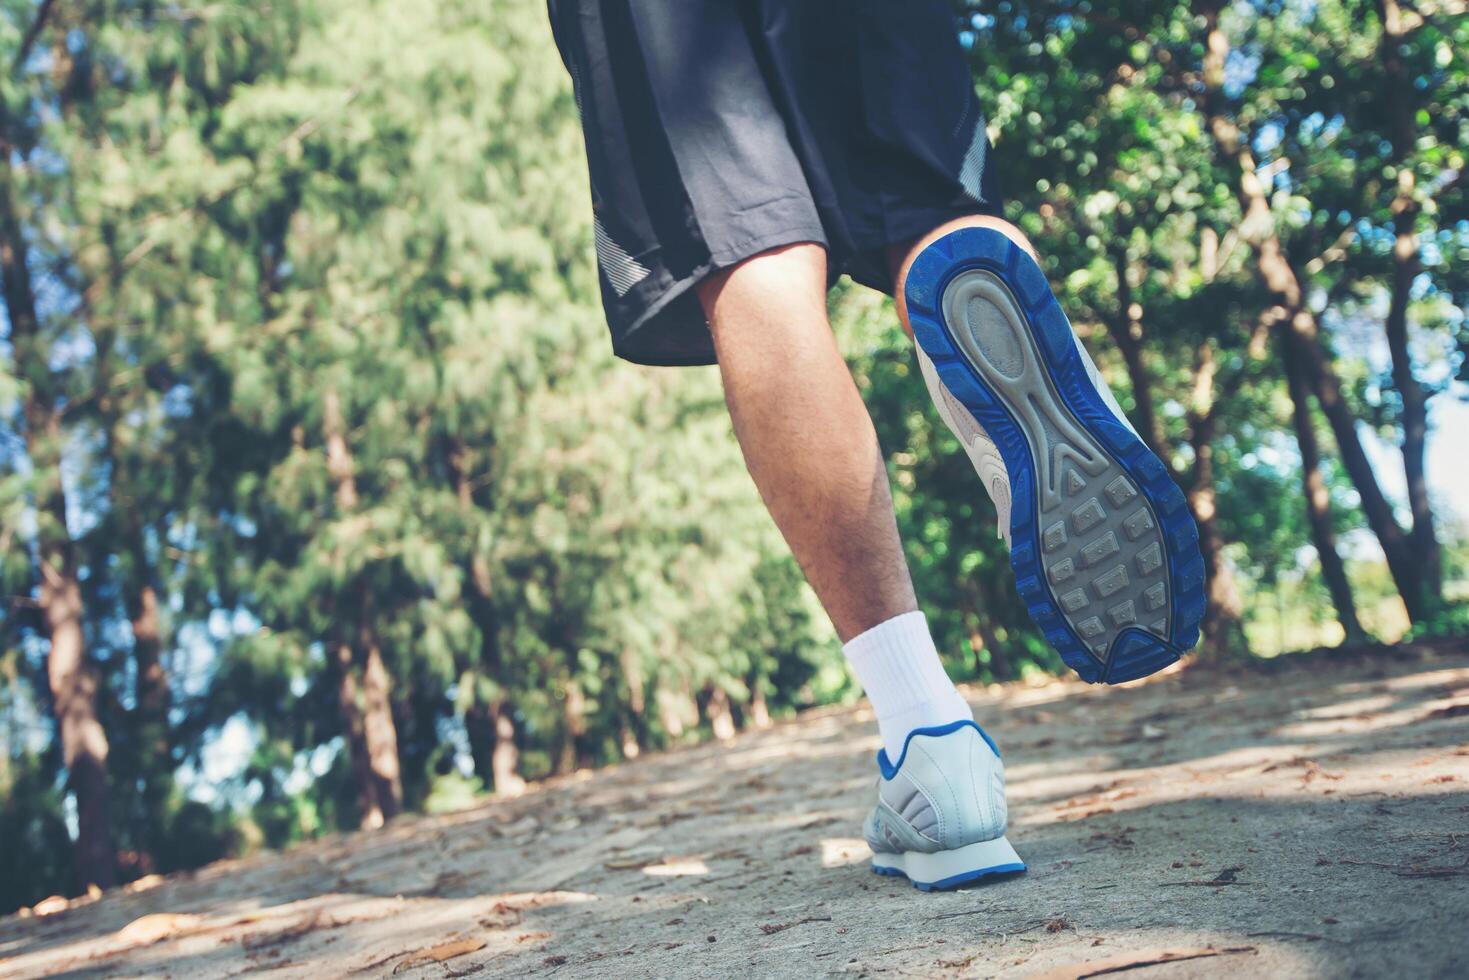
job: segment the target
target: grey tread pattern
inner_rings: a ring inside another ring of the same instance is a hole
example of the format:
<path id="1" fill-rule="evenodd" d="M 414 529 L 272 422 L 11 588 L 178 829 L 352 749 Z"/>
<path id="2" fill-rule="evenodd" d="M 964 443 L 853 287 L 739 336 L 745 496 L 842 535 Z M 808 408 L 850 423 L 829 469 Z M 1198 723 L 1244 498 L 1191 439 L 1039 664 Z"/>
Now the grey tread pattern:
<path id="1" fill-rule="evenodd" d="M 1097 661 L 1105 663 L 1113 640 L 1126 628 L 1140 628 L 1166 641 L 1172 624 L 1165 540 L 1156 513 L 1132 476 L 1093 438 L 1060 398 L 1018 303 L 998 275 L 983 269 L 963 272 L 948 285 L 942 299 L 945 316 L 966 359 L 1003 404 L 1024 435 L 1034 465 L 1042 568 L 1064 616 Z"/>

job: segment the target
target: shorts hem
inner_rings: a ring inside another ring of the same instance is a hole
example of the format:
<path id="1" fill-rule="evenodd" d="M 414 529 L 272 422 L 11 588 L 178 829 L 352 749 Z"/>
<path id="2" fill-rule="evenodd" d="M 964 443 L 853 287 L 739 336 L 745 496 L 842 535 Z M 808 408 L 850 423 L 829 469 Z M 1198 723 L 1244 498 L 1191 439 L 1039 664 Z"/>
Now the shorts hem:
<path id="1" fill-rule="evenodd" d="M 635 364 L 672 367 L 705 366 L 718 363 L 708 325 L 704 320 L 699 345 L 678 353 L 660 354 L 660 345 L 652 344 L 645 347 L 637 343 L 638 335 L 643 328 L 711 274 L 736 265 L 772 248 L 808 242 L 819 245 L 830 252 L 824 231 L 818 226 L 805 224 L 758 236 L 722 249 L 688 275 L 673 282 L 661 292 L 625 330 L 613 335 L 613 352 L 616 357 Z"/>
<path id="2" fill-rule="evenodd" d="M 880 241 L 870 244 L 864 243 L 856 249 L 854 260 L 848 263 L 848 273 L 854 281 L 890 296 L 895 295 L 896 283 L 892 281 L 886 258 L 886 249 L 912 241 L 951 221 L 969 217 L 995 217 L 1003 220 L 1003 211 L 997 204 L 976 201 L 948 208 L 933 208 L 907 211 L 902 221 L 893 222 L 879 237 Z M 874 256 L 877 261 L 867 262 L 862 258 Z"/>

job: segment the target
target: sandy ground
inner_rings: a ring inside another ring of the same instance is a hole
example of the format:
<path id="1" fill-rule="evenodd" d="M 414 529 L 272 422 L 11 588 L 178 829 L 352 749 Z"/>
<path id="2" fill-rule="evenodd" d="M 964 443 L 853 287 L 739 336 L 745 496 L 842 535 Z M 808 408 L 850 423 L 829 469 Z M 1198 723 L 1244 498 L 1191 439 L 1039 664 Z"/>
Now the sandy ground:
<path id="1" fill-rule="evenodd" d="M 996 735 L 1008 763 L 1013 839 L 1030 873 L 960 892 L 929 894 L 869 873 L 858 826 L 873 793 L 875 731 L 866 707 L 816 712 L 756 734 L 548 783 L 519 798 L 447 816 L 403 820 L 379 832 L 337 837 L 286 853 L 221 864 L 52 912 L 0 919 L 0 977 L 193 977 L 270 971 L 276 976 L 806 977 L 821 974 L 1080 977 L 1120 971 L 1132 976 L 1469 976 L 1469 649 L 1391 650 L 1369 658 L 1314 655 L 1248 671 L 1178 670 L 1141 685 L 1109 690 L 1062 682 L 971 691 L 979 719 Z"/>

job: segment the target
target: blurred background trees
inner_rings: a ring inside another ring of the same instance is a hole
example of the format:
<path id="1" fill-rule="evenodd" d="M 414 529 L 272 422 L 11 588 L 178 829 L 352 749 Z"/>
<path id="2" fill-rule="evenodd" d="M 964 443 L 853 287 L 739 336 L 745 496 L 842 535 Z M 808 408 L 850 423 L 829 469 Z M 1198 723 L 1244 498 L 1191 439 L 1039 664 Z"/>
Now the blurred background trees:
<path id="1" fill-rule="evenodd" d="M 710 733 L 723 736 L 801 707 L 855 696 L 834 639 L 743 473 L 712 369 L 651 370 L 613 361 L 600 322 L 577 112 L 537 0 L 287 0 L 276 4 L 0 1 L 0 596 L 0 837 L 0 912 L 35 900 L 433 808 Z M 1144 436 L 1172 467 L 1202 528 L 1212 604 L 1203 656 L 1238 656 L 1458 630 L 1463 622 L 1466 463 L 1451 451 L 1469 417 L 1469 209 L 1463 177 L 1469 134 L 1469 17 L 1440 1 L 1135 2 L 958 2 L 954 28 L 970 53 L 1014 218 L 1034 237 L 1065 305 Z M 928 403 L 888 301 L 846 285 L 833 293 L 833 318 L 878 422 L 919 592 L 957 676 L 988 682 L 1061 668 L 1018 604 L 990 505 Z"/>

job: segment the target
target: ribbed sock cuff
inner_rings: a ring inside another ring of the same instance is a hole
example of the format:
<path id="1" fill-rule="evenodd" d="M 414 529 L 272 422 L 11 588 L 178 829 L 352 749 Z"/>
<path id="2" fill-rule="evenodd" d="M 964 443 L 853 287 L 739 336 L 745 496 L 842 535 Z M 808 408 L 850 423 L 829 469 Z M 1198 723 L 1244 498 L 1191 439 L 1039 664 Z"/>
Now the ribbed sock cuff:
<path id="1" fill-rule="evenodd" d="M 889 758 L 896 762 L 908 734 L 917 728 L 933 727 L 972 718 L 972 712 L 945 672 L 923 613 L 915 611 L 889 619 L 854 638 L 844 646 L 844 651 L 873 707 Z"/>

